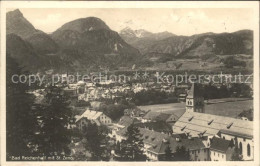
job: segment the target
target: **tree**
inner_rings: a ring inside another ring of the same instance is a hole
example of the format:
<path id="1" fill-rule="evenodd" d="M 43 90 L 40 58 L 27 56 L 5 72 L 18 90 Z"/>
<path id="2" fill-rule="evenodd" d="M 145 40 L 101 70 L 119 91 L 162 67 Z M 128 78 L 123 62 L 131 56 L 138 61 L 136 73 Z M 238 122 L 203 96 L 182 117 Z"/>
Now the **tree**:
<path id="1" fill-rule="evenodd" d="M 241 83 L 234 83 L 230 89 L 230 93 L 236 94 L 235 95 L 235 97 L 252 97 L 251 90 L 252 92 L 252 90 L 249 85 Z"/>
<path id="2" fill-rule="evenodd" d="M 119 140 L 117 143 L 116 141 L 115 148 L 115 153 L 119 153 L 121 149 L 121 146 Z"/>
<path id="3" fill-rule="evenodd" d="M 129 103 L 125 100 L 121 100 L 118 104 L 105 104 L 100 107 L 99 110 L 100 111 L 107 115 L 108 116 L 114 121 L 118 120 L 119 119 L 124 115 L 124 111 L 125 109 L 129 109 L 136 108 L 136 107 L 133 103 Z"/>
<path id="4" fill-rule="evenodd" d="M 231 157 L 231 160 L 234 161 L 242 161 L 242 156 L 240 155 L 240 151 L 238 145 L 238 141 L 236 137 L 235 138 L 235 144 L 234 151 Z"/>
<path id="5" fill-rule="evenodd" d="M 87 139 L 87 143 L 85 144 L 85 148 L 90 151 L 91 155 L 91 158 L 88 160 L 97 161 L 107 161 L 109 158 L 109 153 L 108 155 L 109 150 L 108 145 L 105 143 L 108 142 L 108 141 L 106 137 L 107 131 L 104 131 L 107 129 L 103 128 L 106 126 L 97 126 L 96 123 L 92 123 L 89 121 L 88 125 L 83 128 L 83 137 Z"/>
<path id="6" fill-rule="evenodd" d="M 141 140 L 141 135 L 139 129 L 132 124 L 127 128 L 127 130 L 126 135 L 127 139 L 122 141 L 121 146 L 121 150 L 119 154 L 120 156 L 118 160 L 123 161 L 146 161 L 146 156 L 145 156 L 143 151 L 144 145 L 142 138 Z"/>
<path id="7" fill-rule="evenodd" d="M 237 116 L 241 118 L 243 117 L 246 117 L 248 120 L 253 121 L 253 116 L 254 114 L 253 109 L 247 109 L 249 110 L 244 110 Z"/>
<path id="8" fill-rule="evenodd" d="M 10 160 L 10 156 L 32 155 L 32 149 L 27 145 L 32 145 L 35 139 L 35 127 L 37 122 L 35 113 L 32 108 L 33 104 L 33 96 L 28 93 L 27 94 L 29 87 L 26 83 L 22 83 L 17 80 L 12 81 L 12 75 L 18 75 L 25 74 L 19 66 L 14 59 L 7 55 L 6 66 L 6 152 L 7 160 Z"/>
<path id="9" fill-rule="evenodd" d="M 39 148 L 38 148 L 40 153 L 47 156 L 60 155 L 70 154 L 70 151 L 68 147 L 71 141 L 71 132 L 68 128 L 71 122 L 72 118 L 72 112 L 69 107 L 69 103 L 67 98 L 59 87 L 51 86 L 46 89 L 46 93 L 43 104 L 38 106 L 38 120 L 41 122 L 39 128 L 38 142 Z"/>
<path id="10" fill-rule="evenodd" d="M 165 150 L 165 156 L 163 160 L 164 161 L 173 161 L 173 154 L 171 149 L 169 145 L 168 145 Z"/>
<path id="11" fill-rule="evenodd" d="M 153 89 L 151 90 L 146 90 L 148 91 L 143 90 L 139 92 L 138 92 L 132 97 L 132 101 L 137 105 L 144 105 L 159 104 L 170 103 L 177 102 L 177 98 L 176 93 L 171 93 L 163 91 L 158 91 Z"/>
<path id="12" fill-rule="evenodd" d="M 190 161 L 189 151 L 186 151 L 186 150 L 184 146 L 178 147 L 180 146 L 177 146 L 176 151 L 174 154 L 174 161 Z"/>
<path id="13" fill-rule="evenodd" d="M 232 67 L 236 66 L 246 67 L 246 62 L 244 61 L 237 60 L 234 56 L 230 56 L 228 57 L 224 60 L 225 67 L 226 66 L 228 68 L 234 68 Z"/>

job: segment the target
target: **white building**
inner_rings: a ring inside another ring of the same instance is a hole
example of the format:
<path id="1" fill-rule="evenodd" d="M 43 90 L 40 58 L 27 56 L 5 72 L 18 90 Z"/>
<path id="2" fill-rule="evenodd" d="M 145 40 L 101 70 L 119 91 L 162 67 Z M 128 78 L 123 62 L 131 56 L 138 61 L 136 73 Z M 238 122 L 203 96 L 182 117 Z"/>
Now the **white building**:
<path id="1" fill-rule="evenodd" d="M 110 125 L 112 122 L 111 118 L 106 115 L 102 112 L 95 111 L 91 110 L 86 110 L 82 115 L 74 117 L 76 118 L 76 124 L 79 130 L 82 130 L 84 125 L 85 127 L 88 123 L 88 120 L 92 122 L 97 124 L 98 126 L 103 125 Z"/>
<path id="2" fill-rule="evenodd" d="M 222 138 L 214 137 L 211 140 L 210 151 L 210 155 L 211 161 L 231 161 L 232 155 L 234 151 L 234 145 L 231 145 L 231 141 L 230 140 L 226 140 Z"/>

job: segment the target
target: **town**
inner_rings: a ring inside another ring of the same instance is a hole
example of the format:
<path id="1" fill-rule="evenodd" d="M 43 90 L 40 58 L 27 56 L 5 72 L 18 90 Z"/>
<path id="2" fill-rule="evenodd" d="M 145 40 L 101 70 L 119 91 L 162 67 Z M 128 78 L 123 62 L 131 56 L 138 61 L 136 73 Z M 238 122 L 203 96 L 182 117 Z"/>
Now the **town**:
<path id="1" fill-rule="evenodd" d="M 90 80 L 82 80 L 75 83 L 66 84 L 57 82 L 56 86 L 61 88 L 64 95 L 68 96 L 71 102 L 70 107 L 73 113 L 74 119 L 72 123 L 67 128 L 79 134 L 72 137 L 70 145 L 71 155 L 75 157 L 81 156 L 80 160 L 91 160 L 93 153 L 86 146 L 88 126 L 95 125 L 97 130 L 101 127 L 104 133 L 101 142 L 98 143 L 100 147 L 106 147 L 102 154 L 105 155 L 104 160 L 129 160 L 122 157 L 124 142 L 128 139 L 127 134 L 129 127 L 133 127 L 137 129 L 139 133 L 138 139 L 142 141 L 144 147 L 139 147 L 146 159 L 150 161 L 210 161 L 253 160 L 254 155 L 252 109 L 248 103 L 251 101 L 252 91 L 249 84 L 247 93 L 241 93 L 237 84 L 224 84 L 204 85 L 196 83 L 184 84 L 177 86 L 169 84 L 159 84 L 148 82 L 136 81 L 136 83 L 121 83 L 110 80 L 106 81 L 91 82 Z M 234 110 L 228 106 L 224 106 L 224 113 L 217 109 L 212 111 L 213 107 L 218 107 L 218 103 L 222 104 L 237 103 L 246 102 L 247 107 L 243 110 L 237 111 L 233 115 Z M 158 96 L 162 95 L 167 100 L 154 100 L 138 102 L 138 94 L 143 98 L 147 98 L 152 99 L 153 92 Z M 45 89 L 39 89 L 32 92 L 40 103 L 44 97 Z M 207 95 L 207 100 L 203 89 L 208 88 L 207 93 L 220 93 L 225 96 L 213 96 Z M 235 92 L 231 90 L 237 85 Z M 145 105 L 138 106 L 141 103 Z M 230 115 L 225 113 L 230 112 Z"/>

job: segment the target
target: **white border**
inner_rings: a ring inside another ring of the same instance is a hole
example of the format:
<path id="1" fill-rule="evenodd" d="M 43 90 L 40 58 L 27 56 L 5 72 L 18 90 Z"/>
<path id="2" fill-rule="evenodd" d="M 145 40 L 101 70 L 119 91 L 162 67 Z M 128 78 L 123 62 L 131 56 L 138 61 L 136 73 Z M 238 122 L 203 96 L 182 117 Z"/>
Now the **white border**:
<path id="1" fill-rule="evenodd" d="M 118 165 L 127 165 L 131 166 L 136 165 L 158 165 L 162 163 L 166 166 L 179 165 L 188 165 L 186 166 L 195 165 L 201 166 L 206 165 L 239 165 L 259 165 L 259 3 L 256 1 L 245 2 L 241 1 L 235 1 L 207 2 L 201 1 L 197 2 L 193 1 L 180 2 L 158 1 L 145 1 L 141 2 L 135 1 L 128 2 L 118 1 L 71 1 L 1 1 L 1 49 L 0 72 L 1 79 L 0 86 L 0 95 L 1 123 L 0 121 L 1 129 L 1 165 L 5 166 L 6 165 L 38 165 L 71 165 L 69 166 L 78 165 L 87 165 L 93 166 L 98 164 L 101 165 L 107 165 L 111 166 Z M 254 31 L 254 151 L 255 149 L 254 157 L 254 161 L 246 162 L 202 162 L 204 161 L 196 162 L 5 162 L 6 157 L 5 132 L 5 105 L 6 99 L 5 86 L 5 64 L 6 60 L 5 56 L 6 48 L 6 28 L 5 22 L 6 12 L 6 8 L 250 8 L 254 11 L 255 19 L 255 23 L 251 29 L 255 30 Z"/>

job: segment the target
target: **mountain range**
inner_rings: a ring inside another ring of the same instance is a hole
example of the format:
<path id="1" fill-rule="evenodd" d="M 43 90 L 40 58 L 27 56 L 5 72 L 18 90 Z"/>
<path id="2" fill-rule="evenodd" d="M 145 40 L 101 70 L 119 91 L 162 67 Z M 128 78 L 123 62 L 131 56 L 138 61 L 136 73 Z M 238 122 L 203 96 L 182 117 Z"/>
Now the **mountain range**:
<path id="1" fill-rule="evenodd" d="M 153 58 L 160 59 L 160 63 L 174 60 L 177 58 L 181 59 L 194 58 L 201 59 L 205 57 L 220 55 L 253 54 L 253 32 L 250 30 L 244 30 L 232 33 L 223 33 L 219 34 L 211 33 L 207 33 L 190 36 L 178 36 L 169 32 L 152 33 L 143 29 L 137 30 L 133 30 L 128 27 L 123 29 L 119 33 L 110 29 L 103 20 L 95 17 L 80 18 L 64 24 L 54 32 L 49 34 L 35 28 L 23 15 L 19 9 L 6 13 L 6 33 L 7 55 L 13 57 L 22 66 L 27 70 L 35 71 L 42 71 L 52 69 L 56 71 L 79 71 L 107 69 L 117 70 L 120 67 L 126 67 L 130 68 L 134 63 L 137 66 L 142 67 Z"/>
<path id="2" fill-rule="evenodd" d="M 123 39 L 134 47 L 139 49 L 142 54 L 165 54 L 180 58 L 199 57 L 204 56 L 210 54 L 222 55 L 243 54 L 253 54 L 253 31 L 249 30 L 243 30 L 232 33 L 223 33 L 219 34 L 211 33 L 206 33 L 190 36 L 179 36 L 169 33 L 170 32 L 153 33 L 143 30 L 133 30 L 129 28 L 121 30 L 120 35 Z"/>

